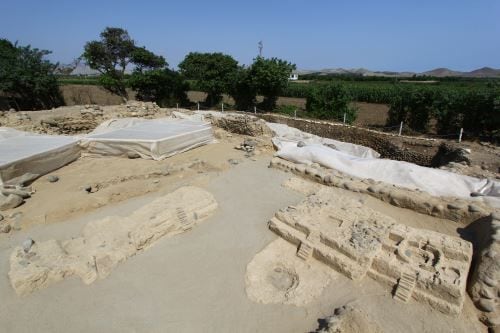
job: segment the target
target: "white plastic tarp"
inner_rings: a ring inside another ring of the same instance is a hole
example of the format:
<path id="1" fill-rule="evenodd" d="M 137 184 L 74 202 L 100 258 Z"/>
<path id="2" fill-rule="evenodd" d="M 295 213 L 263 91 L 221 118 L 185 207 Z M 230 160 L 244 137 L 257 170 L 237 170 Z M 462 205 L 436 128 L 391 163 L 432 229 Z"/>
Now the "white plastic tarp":
<path id="1" fill-rule="evenodd" d="M 75 138 L 66 136 L 37 135 L 37 134 L 19 131 L 10 128 L 0 127 L 0 184 L 13 180 L 27 173 L 37 174 L 41 176 L 59 168 L 77 159 L 80 155 L 80 149 Z"/>
<path id="2" fill-rule="evenodd" d="M 276 134 L 272 141 L 280 150 L 283 143 L 287 142 L 296 144 L 301 141 L 307 145 L 316 144 L 322 145 L 347 153 L 352 156 L 368 158 L 377 158 L 381 155 L 373 149 L 363 146 L 322 137 L 317 136 L 312 134 L 306 133 L 297 129 L 284 124 L 272 123 L 267 122 L 267 126 Z"/>
<path id="3" fill-rule="evenodd" d="M 296 142 L 288 141 L 275 136 L 276 143 L 279 148 L 277 156 L 296 163 L 307 164 L 317 163 L 322 166 L 340 171 L 346 174 L 363 179 L 368 178 L 411 189 L 419 189 L 435 196 L 445 196 L 469 198 L 472 192 L 478 192 L 490 198 L 489 203 L 498 206 L 500 198 L 500 182 L 494 180 L 482 179 L 461 175 L 443 170 L 424 167 L 407 162 L 376 158 L 355 156 L 346 152 L 331 148 L 320 143 L 310 143 L 302 147 L 298 147 Z"/>
<path id="4" fill-rule="evenodd" d="M 211 126 L 209 123 L 180 119 L 165 118 L 149 120 L 130 118 L 125 118 L 121 119 L 113 120 L 104 123 L 91 133 L 83 138 L 80 143 L 87 153 L 100 155 L 111 156 L 123 155 L 130 152 L 134 152 L 143 158 L 149 159 L 160 160 L 191 149 L 210 143 L 214 140 Z"/>

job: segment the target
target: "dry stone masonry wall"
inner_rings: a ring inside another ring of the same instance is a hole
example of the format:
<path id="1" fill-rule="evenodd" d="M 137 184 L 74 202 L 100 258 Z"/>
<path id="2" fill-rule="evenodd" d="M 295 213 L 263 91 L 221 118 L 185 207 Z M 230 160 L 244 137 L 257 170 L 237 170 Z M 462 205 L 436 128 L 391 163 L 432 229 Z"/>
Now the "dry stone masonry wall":
<path id="1" fill-rule="evenodd" d="M 369 179 L 358 179 L 343 174 L 335 170 L 324 168 L 318 165 L 307 166 L 302 164 L 298 164 L 276 157 L 271 160 L 270 166 L 294 173 L 328 186 L 333 186 L 356 192 L 365 193 L 398 207 L 411 209 L 417 212 L 466 224 L 470 222 L 489 215 L 494 209 L 479 201 L 441 197 L 437 198 L 421 191 L 402 188 L 389 184 Z"/>

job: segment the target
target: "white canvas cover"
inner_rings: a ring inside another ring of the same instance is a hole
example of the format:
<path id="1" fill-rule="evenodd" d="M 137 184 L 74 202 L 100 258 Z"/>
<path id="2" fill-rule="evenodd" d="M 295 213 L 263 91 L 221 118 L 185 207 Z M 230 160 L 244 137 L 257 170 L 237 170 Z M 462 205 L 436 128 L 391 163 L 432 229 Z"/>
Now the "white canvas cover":
<path id="1" fill-rule="evenodd" d="M 164 118 L 149 120 L 130 118 L 122 118 L 108 121 L 102 124 L 91 133 L 83 137 L 80 143 L 87 153 L 94 155 L 115 156 L 123 155 L 133 151 L 138 154 L 143 158 L 148 159 L 161 160 L 170 156 L 210 143 L 214 141 L 211 125 L 204 122 L 181 119 Z"/>
<path id="2" fill-rule="evenodd" d="M 0 127 L 0 185 L 13 180 L 27 173 L 37 174 L 41 176 L 59 168 L 77 159 L 80 155 L 80 150 L 76 138 L 65 136 L 60 136 L 40 135 L 33 133 L 24 132 L 4 127 Z"/>
<path id="3" fill-rule="evenodd" d="M 296 142 L 274 136 L 273 141 L 279 148 L 277 156 L 296 163 L 308 164 L 317 163 L 322 166 L 340 171 L 349 175 L 360 178 L 368 178 L 411 189 L 419 189 L 435 196 L 445 196 L 469 198 L 472 192 L 483 193 L 485 201 L 495 206 L 500 206 L 500 182 L 489 179 L 479 179 L 438 169 L 423 167 L 407 162 L 369 157 L 356 156 L 348 152 L 335 149 L 318 142 L 309 143 L 302 147 L 298 147 Z"/>
<path id="4" fill-rule="evenodd" d="M 272 123 L 266 122 L 267 126 L 275 133 L 275 137 L 273 138 L 273 142 L 279 149 L 282 142 L 288 142 L 297 144 L 300 140 L 301 141 L 308 145 L 313 144 L 319 144 L 347 153 L 352 156 L 370 158 L 377 158 L 381 155 L 373 149 L 363 146 L 322 137 L 317 136 L 312 134 L 306 133 L 297 129 L 284 124 Z"/>

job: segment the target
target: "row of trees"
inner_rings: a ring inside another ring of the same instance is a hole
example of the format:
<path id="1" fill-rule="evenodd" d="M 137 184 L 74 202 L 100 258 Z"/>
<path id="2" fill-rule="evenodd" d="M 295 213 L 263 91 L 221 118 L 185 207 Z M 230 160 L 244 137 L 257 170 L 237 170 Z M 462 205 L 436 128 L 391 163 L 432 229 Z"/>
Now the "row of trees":
<path id="1" fill-rule="evenodd" d="M 248 67 L 242 66 L 231 56 L 220 53 L 201 53 L 195 52 L 189 53 L 179 65 L 179 73 L 168 68 L 168 64 L 162 56 L 156 55 L 144 47 L 138 47 L 126 30 L 119 28 L 107 28 L 100 34 L 100 40 L 90 41 L 85 45 L 83 57 L 91 68 L 101 72 L 100 79 L 102 86 L 126 99 L 128 86 L 136 90 L 138 99 L 155 101 L 162 105 L 170 105 L 175 102 L 183 104 L 187 103 L 186 90 L 190 87 L 185 80 L 190 80 L 194 86 L 207 93 L 205 104 L 210 107 L 221 102 L 223 94 L 231 95 L 235 100 L 237 109 L 246 110 L 257 104 L 256 98 L 257 94 L 264 95 L 264 100 L 259 106 L 266 110 L 272 110 L 275 106 L 277 98 L 287 85 L 289 76 L 295 65 L 276 58 L 266 59 L 259 57 Z M 125 73 L 129 66 L 133 66 L 133 71 L 130 76 Z"/>
<path id="2" fill-rule="evenodd" d="M 154 101 L 163 106 L 171 106 L 176 104 L 185 105 L 189 103 L 186 92 L 193 87 L 207 93 L 206 106 L 211 107 L 221 102 L 223 94 L 231 95 L 236 102 L 236 107 L 241 110 L 251 109 L 255 106 L 267 110 L 275 108 L 276 100 L 288 83 L 288 78 L 295 65 L 283 60 L 275 58 L 267 59 L 258 56 L 249 67 L 242 66 L 231 56 L 220 53 L 189 53 L 179 65 L 179 71 L 172 70 L 163 56 L 157 55 L 136 43 L 125 29 L 109 27 L 101 31 L 100 38 L 86 43 L 81 58 L 93 69 L 100 73 L 98 78 L 99 84 L 109 91 L 122 97 L 124 101 L 128 99 L 127 87 L 133 89 L 138 99 L 148 101 Z M 29 46 L 22 47 L 3 39 L 0 42 L 0 96 L 7 96 L 10 105 L 19 109 L 31 109 L 52 107 L 63 103 L 59 93 L 57 78 L 54 73 L 59 66 L 44 59 L 51 52 L 44 50 L 33 49 Z M 264 100 L 257 106 L 257 95 L 264 95 Z"/>

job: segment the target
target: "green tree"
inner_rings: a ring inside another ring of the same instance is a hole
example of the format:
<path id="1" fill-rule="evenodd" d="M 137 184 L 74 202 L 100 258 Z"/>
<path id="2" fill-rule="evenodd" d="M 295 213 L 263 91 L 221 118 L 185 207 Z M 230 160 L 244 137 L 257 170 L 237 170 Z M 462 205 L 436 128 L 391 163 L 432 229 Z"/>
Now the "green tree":
<path id="1" fill-rule="evenodd" d="M 288 84 L 288 79 L 291 73 L 296 67 L 295 65 L 283 60 L 276 58 L 266 59 L 258 56 L 248 70 L 251 83 L 257 93 L 264 96 L 264 99 L 260 106 L 265 110 L 271 111 L 275 108 L 277 99 L 287 86 Z"/>
<path id="2" fill-rule="evenodd" d="M 168 65 L 163 57 L 154 54 L 143 47 L 138 47 L 127 31 L 121 28 L 107 27 L 100 35 L 100 40 L 91 41 L 86 43 L 84 50 L 83 57 L 91 68 L 100 72 L 100 83 L 108 90 L 121 96 L 126 100 L 128 96 L 126 90 L 126 77 L 125 73 L 129 65 L 133 65 L 141 72 L 147 69 L 151 70 L 154 69 L 162 68 Z"/>
<path id="3" fill-rule="evenodd" d="M 240 67 L 236 72 L 233 77 L 231 81 L 231 86 L 228 93 L 232 96 L 235 101 L 235 109 L 242 111 L 251 111 L 256 104 L 256 97 L 257 93 L 252 81 L 249 71 L 245 67 Z"/>
<path id="4" fill-rule="evenodd" d="M 306 102 L 306 109 L 309 115 L 315 118 L 324 119 L 333 119 L 338 120 L 343 119 L 345 113 L 347 123 L 353 123 L 357 115 L 357 110 L 350 106 L 351 97 L 346 90 L 341 84 L 326 84 L 318 86 L 311 90 Z"/>
<path id="5" fill-rule="evenodd" d="M 18 109 L 33 109 L 54 107 L 62 104 L 62 99 L 59 90 L 57 80 L 53 73 L 58 66 L 45 59 L 45 58 L 51 51 L 37 49 L 30 46 L 19 46 L 5 39 L 0 39 L 0 90 L 7 98 L 10 104 Z"/>
<path id="6" fill-rule="evenodd" d="M 208 106 L 212 106 L 218 103 L 222 100 L 222 94 L 230 92 L 231 85 L 238 70 L 238 62 L 230 56 L 220 53 L 206 53 L 190 52 L 179 65 L 180 72 L 188 79 L 196 80 L 201 90 L 207 93 L 207 97 L 205 102 Z"/>
<path id="7" fill-rule="evenodd" d="M 148 101 L 154 101 L 159 105 L 163 107 L 170 106 L 168 107 L 174 106 L 177 102 L 181 105 L 185 105 L 189 104 L 186 92 L 189 88 L 188 84 L 179 73 L 166 68 L 159 69 L 155 69 L 142 72 L 137 70 L 133 72 L 129 80 L 129 85 L 137 92 L 136 96 L 139 100 Z"/>

